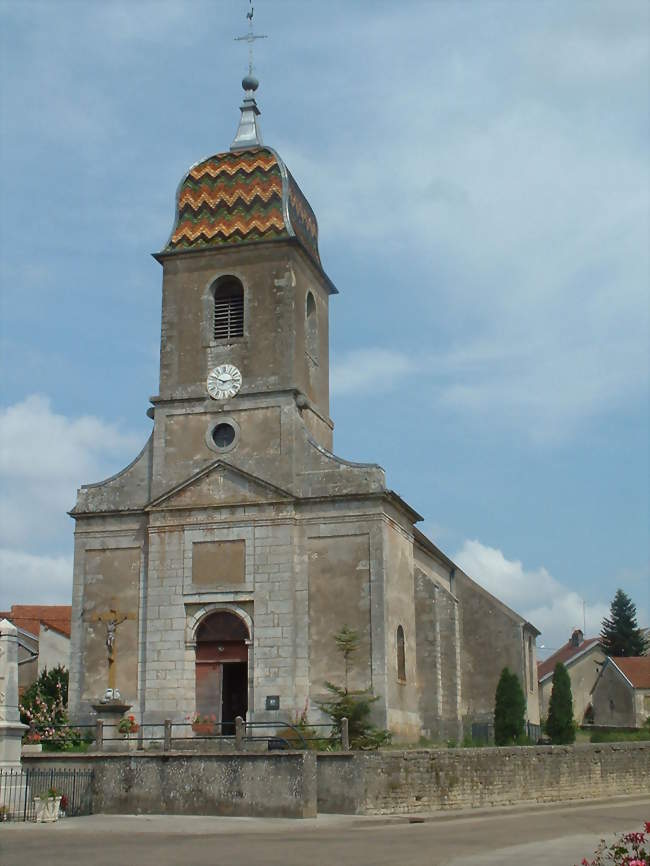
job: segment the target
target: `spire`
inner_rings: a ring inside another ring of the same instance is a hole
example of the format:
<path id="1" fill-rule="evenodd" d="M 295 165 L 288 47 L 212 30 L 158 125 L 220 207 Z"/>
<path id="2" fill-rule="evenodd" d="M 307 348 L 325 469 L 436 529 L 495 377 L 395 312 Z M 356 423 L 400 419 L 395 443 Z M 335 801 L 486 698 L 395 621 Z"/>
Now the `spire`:
<path id="1" fill-rule="evenodd" d="M 253 21 L 254 9 L 252 5 L 252 0 L 249 0 L 250 9 L 246 16 L 249 24 L 248 34 L 239 37 L 235 37 L 235 41 L 247 41 L 249 50 L 248 74 L 242 79 L 242 84 L 245 94 L 242 105 L 240 107 L 241 115 L 238 128 L 234 139 L 229 150 L 235 151 L 263 145 L 260 127 L 257 119 L 260 114 L 254 94 L 260 84 L 253 73 L 253 43 L 258 39 L 267 38 L 266 36 L 253 34 Z"/>

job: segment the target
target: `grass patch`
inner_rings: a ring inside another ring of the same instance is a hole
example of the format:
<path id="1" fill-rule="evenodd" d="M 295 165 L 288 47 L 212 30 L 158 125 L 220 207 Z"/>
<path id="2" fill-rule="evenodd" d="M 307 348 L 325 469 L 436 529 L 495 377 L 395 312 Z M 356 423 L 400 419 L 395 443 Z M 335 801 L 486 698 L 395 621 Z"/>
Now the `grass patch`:
<path id="1" fill-rule="evenodd" d="M 596 731 L 592 732 L 589 741 L 592 743 L 631 742 L 644 741 L 650 741 L 650 727 L 646 727 L 636 731 Z"/>

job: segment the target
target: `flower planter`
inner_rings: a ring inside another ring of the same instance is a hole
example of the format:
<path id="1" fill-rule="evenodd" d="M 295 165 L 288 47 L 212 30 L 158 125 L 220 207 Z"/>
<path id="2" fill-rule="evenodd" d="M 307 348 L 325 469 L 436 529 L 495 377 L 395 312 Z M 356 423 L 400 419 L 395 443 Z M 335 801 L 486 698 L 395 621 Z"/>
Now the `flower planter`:
<path id="1" fill-rule="evenodd" d="M 56 797 L 48 797 L 44 798 L 38 797 L 34 797 L 36 816 L 35 821 L 41 823 L 48 823 L 58 821 L 61 801 L 62 797 L 58 796 Z"/>
<path id="2" fill-rule="evenodd" d="M 192 728 L 193 732 L 199 736 L 217 736 L 217 724 L 209 722 L 207 723 L 202 723 L 196 722 L 192 724 Z"/>

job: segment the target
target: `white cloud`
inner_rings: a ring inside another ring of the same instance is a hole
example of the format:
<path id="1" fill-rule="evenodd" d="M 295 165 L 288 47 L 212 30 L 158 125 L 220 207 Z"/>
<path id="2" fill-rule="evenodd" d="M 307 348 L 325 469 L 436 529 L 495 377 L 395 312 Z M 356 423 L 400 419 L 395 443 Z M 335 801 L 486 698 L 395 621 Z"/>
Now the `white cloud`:
<path id="1" fill-rule="evenodd" d="M 79 479 L 90 480 L 89 476 L 98 471 L 108 456 L 121 454 L 137 446 L 137 439 L 131 434 L 126 433 L 94 416 L 83 416 L 73 419 L 53 412 L 49 398 L 41 395 L 30 395 L 21 402 L 0 411 L 0 476 L 7 478 L 18 478 L 22 481 L 36 481 L 40 484 L 60 480 Z"/>
<path id="2" fill-rule="evenodd" d="M 501 550 L 484 545 L 476 540 L 467 540 L 453 558 L 464 571 L 490 592 L 535 625 L 542 633 L 537 643 L 555 649 L 566 643 L 574 627 L 583 627 L 583 600 L 577 593 L 558 581 L 543 567 L 530 570 L 525 568 L 520 561 L 507 559 Z M 587 635 L 594 636 L 599 634 L 602 620 L 609 610 L 609 603 L 587 601 L 584 611 Z"/>
<path id="3" fill-rule="evenodd" d="M 331 370 L 332 393 L 338 395 L 367 391 L 371 392 L 406 386 L 409 373 L 416 368 L 413 360 L 399 352 L 376 348 L 352 350 L 333 362 Z"/>
<path id="4" fill-rule="evenodd" d="M 456 345 L 420 367 L 431 372 L 431 397 L 489 427 L 514 427 L 540 443 L 569 437 L 595 416 L 633 405 L 648 387 L 648 175 L 646 134 L 637 121 L 647 101 L 647 5 L 630 3 L 623 15 L 612 15 L 609 4 L 594 4 L 589 13 L 558 14 L 551 4 L 542 15 L 518 15 L 515 40 L 495 33 L 503 50 L 496 53 L 489 37 L 460 60 L 464 36 L 453 11 L 434 5 L 419 10 L 424 34 L 458 27 L 436 52 L 417 53 L 418 33 L 405 49 L 420 56 L 417 79 L 423 86 L 405 87 L 402 72 L 407 61 L 399 47 L 388 72 L 378 49 L 402 30 L 402 14 L 386 11 L 375 18 L 365 61 L 352 82 L 363 95 L 354 108 L 363 114 L 320 149 L 311 141 L 285 141 L 279 147 L 298 179 L 304 179 L 324 237 L 336 237 L 382 259 L 398 258 L 403 269 L 403 295 L 417 312 L 414 331 L 434 324 L 454 336 Z M 354 379 L 341 394 L 373 385 L 378 380 L 370 374 Z M 446 82 L 430 97 L 424 82 Z M 423 330 L 403 337 L 423 344 Z M 483 12 L 474 8 L 471 16 L 479 28 Z M 359 26 L 355 20 L 343 24 L 345 30 Z"/>
<path id="5" fill-rule="evenodd" d="M 77 488 L 83 483 L 98 481 L 123 467 L 136 455 L 142 444 L 137 437 L 93 416 L 70 418 L 54 412 L 48 398 L 40 395 L 31 395 L 21 402 L 0 410 L 0 480 L 3 484 L 0 499 L 0 547 L 3 551 L 3 592 L 9 593 L 3 604 L 16 603 L 15 593 L 19 590 L 24 600 L 41 603 L 44 588 L 56 595 L 60 592 L 65 573 L 71 574 L 70 557 L 60 556 L 63 543 L 68 550 L 72 547 L 73 525 L 66 513 L 75 503 Z"/>
<path id="6" fill-rule="evenodd" d="M 14 550 L 0 548 L 0 607 L 7 609 L 13 604 L 69 604 L 71 599 L 73 562 L 71 556 L 41 556 Z"/>

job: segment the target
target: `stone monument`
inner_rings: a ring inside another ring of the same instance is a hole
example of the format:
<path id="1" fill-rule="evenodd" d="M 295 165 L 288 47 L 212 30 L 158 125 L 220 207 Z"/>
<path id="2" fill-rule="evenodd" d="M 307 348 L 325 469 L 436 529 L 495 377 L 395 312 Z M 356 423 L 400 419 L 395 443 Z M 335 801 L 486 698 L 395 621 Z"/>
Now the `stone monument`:
<path id="1" fill-rule="evenodd" d="M 0 624 L 0 807 L 13 811 L 12 804 L 23 802 L 26 795 L 25 786 L 25 778 L 21 771 L 21 742 L 23 734 L 28 730 L 28 726 L 21 723 L 18 702 L 17 628 L 7 619 L 1 619 Z"/>
<path id="2" fill-rule="evenodd" d="M 18 702 L 18 694 L 17 629 L 8 619 L 2 619 L 0 623 L 0 769 L 20 769 L 21 753 L 21 740 L 24 733 L 28 730 L 28 726 L 21 723 Z"/>

